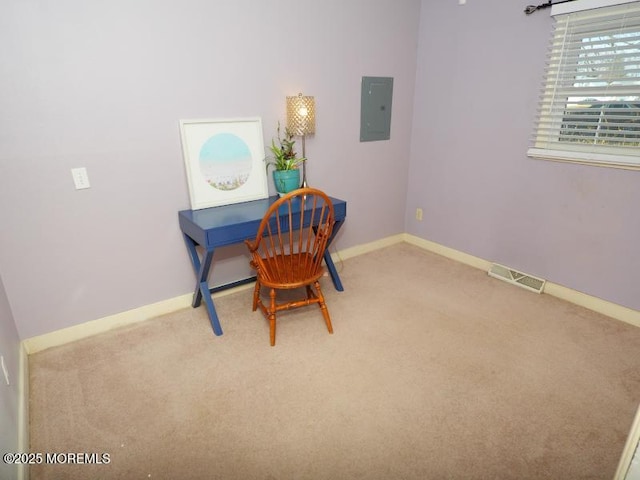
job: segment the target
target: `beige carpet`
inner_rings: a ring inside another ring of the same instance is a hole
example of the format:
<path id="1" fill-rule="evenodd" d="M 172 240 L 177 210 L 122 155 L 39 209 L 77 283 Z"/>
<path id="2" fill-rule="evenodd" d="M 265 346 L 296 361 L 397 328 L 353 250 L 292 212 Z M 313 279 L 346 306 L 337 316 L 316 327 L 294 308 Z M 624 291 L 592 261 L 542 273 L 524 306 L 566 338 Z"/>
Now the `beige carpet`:
<path id="1" fill-rule="evenodd" d="M 544 295 L 538 295 L 488 277 L 485 273 L 403 243 L 345 261 L 340 268 L 345 292 L 336 292 L 325 277 L 324 285 L 335 333 L 330 335 L 316 306 L 284 313 L 278 323 L 276 347 L 269 347 L 268 325 L 259 312 L 252 313 L 250 289 L 220 298 L 217 307 L 225 334 L 215 338 L 203 308 L 187 310 L 30 356 L 31 386 L 31 451 L 109 453 L 108 465 L 41 465 L 31 468 L 31 479 L 578 479 L 612 479 L 640 398 L 640 329 Z"/>

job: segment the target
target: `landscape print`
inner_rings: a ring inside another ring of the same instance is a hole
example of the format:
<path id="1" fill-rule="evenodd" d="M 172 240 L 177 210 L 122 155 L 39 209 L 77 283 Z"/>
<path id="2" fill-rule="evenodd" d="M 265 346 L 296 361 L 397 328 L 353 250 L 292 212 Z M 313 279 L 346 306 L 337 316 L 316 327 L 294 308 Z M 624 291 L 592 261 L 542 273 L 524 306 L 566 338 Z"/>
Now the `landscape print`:
<path id="1" fill-rule="evenodd" d="M 268 192 L 262 124 L 260 117 L 227 119 L 196 119 L 179 121 L 182 144 L 191 208 L 195 210 L 218 206 L 267 198 Z"/>
<path id="2" fill-rule="evenodd" d="M 208 138 L 203 144 L 199 153 L 199 163 L 200 171 L 208 185 L 218 190 L 227 191 L 234 190 L 245 184 L 250 176 L 253 162 L 249 147 L 241 138 L 231 133 L 219 133 Z"/>

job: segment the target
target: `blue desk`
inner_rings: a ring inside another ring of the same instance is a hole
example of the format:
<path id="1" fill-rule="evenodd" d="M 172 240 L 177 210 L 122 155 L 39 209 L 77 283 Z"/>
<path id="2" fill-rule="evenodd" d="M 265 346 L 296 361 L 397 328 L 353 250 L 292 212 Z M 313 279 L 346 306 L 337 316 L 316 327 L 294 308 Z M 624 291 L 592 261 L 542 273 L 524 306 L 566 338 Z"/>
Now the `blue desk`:
<path id="1" fill-rule="evenodd" d="M 211 289 L 208 282 L 215 248 L 240 243 L 255 237 L 259 225 L 270 205 L 278 199 L 277 195 L 264 199 L 198 210 L 185 210 L 179 212 L 179 223 L 196 277 L 196 284 L 191 307 L 197 308 L 204 299 L 214 333 L 219 336 L 223 334 L 211 294 L 212 292 L 254 281 L 254 277 Z M 346 201 L 331 198 L 335 212 L 336 221 L 328 246 L 342 226 L 346 217 Z M 342 284 L 327 247 L 324 259 L 334 285 L 338 291 L 343 291 Z M 198 254 L 197 246 L 202 247 L 202 256 Z"/>

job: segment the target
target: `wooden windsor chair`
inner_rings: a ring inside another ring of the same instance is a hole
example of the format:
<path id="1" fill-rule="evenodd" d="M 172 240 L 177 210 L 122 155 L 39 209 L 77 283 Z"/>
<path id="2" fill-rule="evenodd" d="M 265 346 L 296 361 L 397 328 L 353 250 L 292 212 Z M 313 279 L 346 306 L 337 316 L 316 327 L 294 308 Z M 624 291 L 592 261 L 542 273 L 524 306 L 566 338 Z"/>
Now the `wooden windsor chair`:
<path id="1" fill-rule="evenodd" d="M 253 298 L 253 312 L 259 307 L 269 321 L 271 346 L 275 346 L 276 322 L 276 314 L 280 311 L 315 304 L 319 306 L 330 334 L 334 332 L 319 281 L 324 272 L 322 261 L 335 221 L 333 204 L 325 192 L 312 188 L 301 188 L 283 196 L 273 203 L 261 221 L 255 240 L 245 240 L 251 254 L 250 266 L 258 272 Z M 291 290 L 304 287 L 306 294 L 305 298 L 277 303 L 276 292 L 280 290 Z M 261 298 L 261 287 L 269 288 L 269 302 L 265 304 Z"/>

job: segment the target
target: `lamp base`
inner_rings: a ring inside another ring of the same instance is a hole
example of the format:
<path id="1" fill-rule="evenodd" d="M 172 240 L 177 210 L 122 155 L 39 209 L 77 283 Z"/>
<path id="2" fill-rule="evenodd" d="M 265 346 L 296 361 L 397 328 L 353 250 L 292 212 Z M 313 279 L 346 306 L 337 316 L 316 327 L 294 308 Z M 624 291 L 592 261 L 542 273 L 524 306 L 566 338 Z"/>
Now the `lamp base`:
<path id="1" fill-rule="evenodd" d="M 303 169 L 302 182 L 300 188 L 307 188 L 308 186 L 308 185 L 306 177 L 306 159 L 302 162 L 303 164 Z"/>

